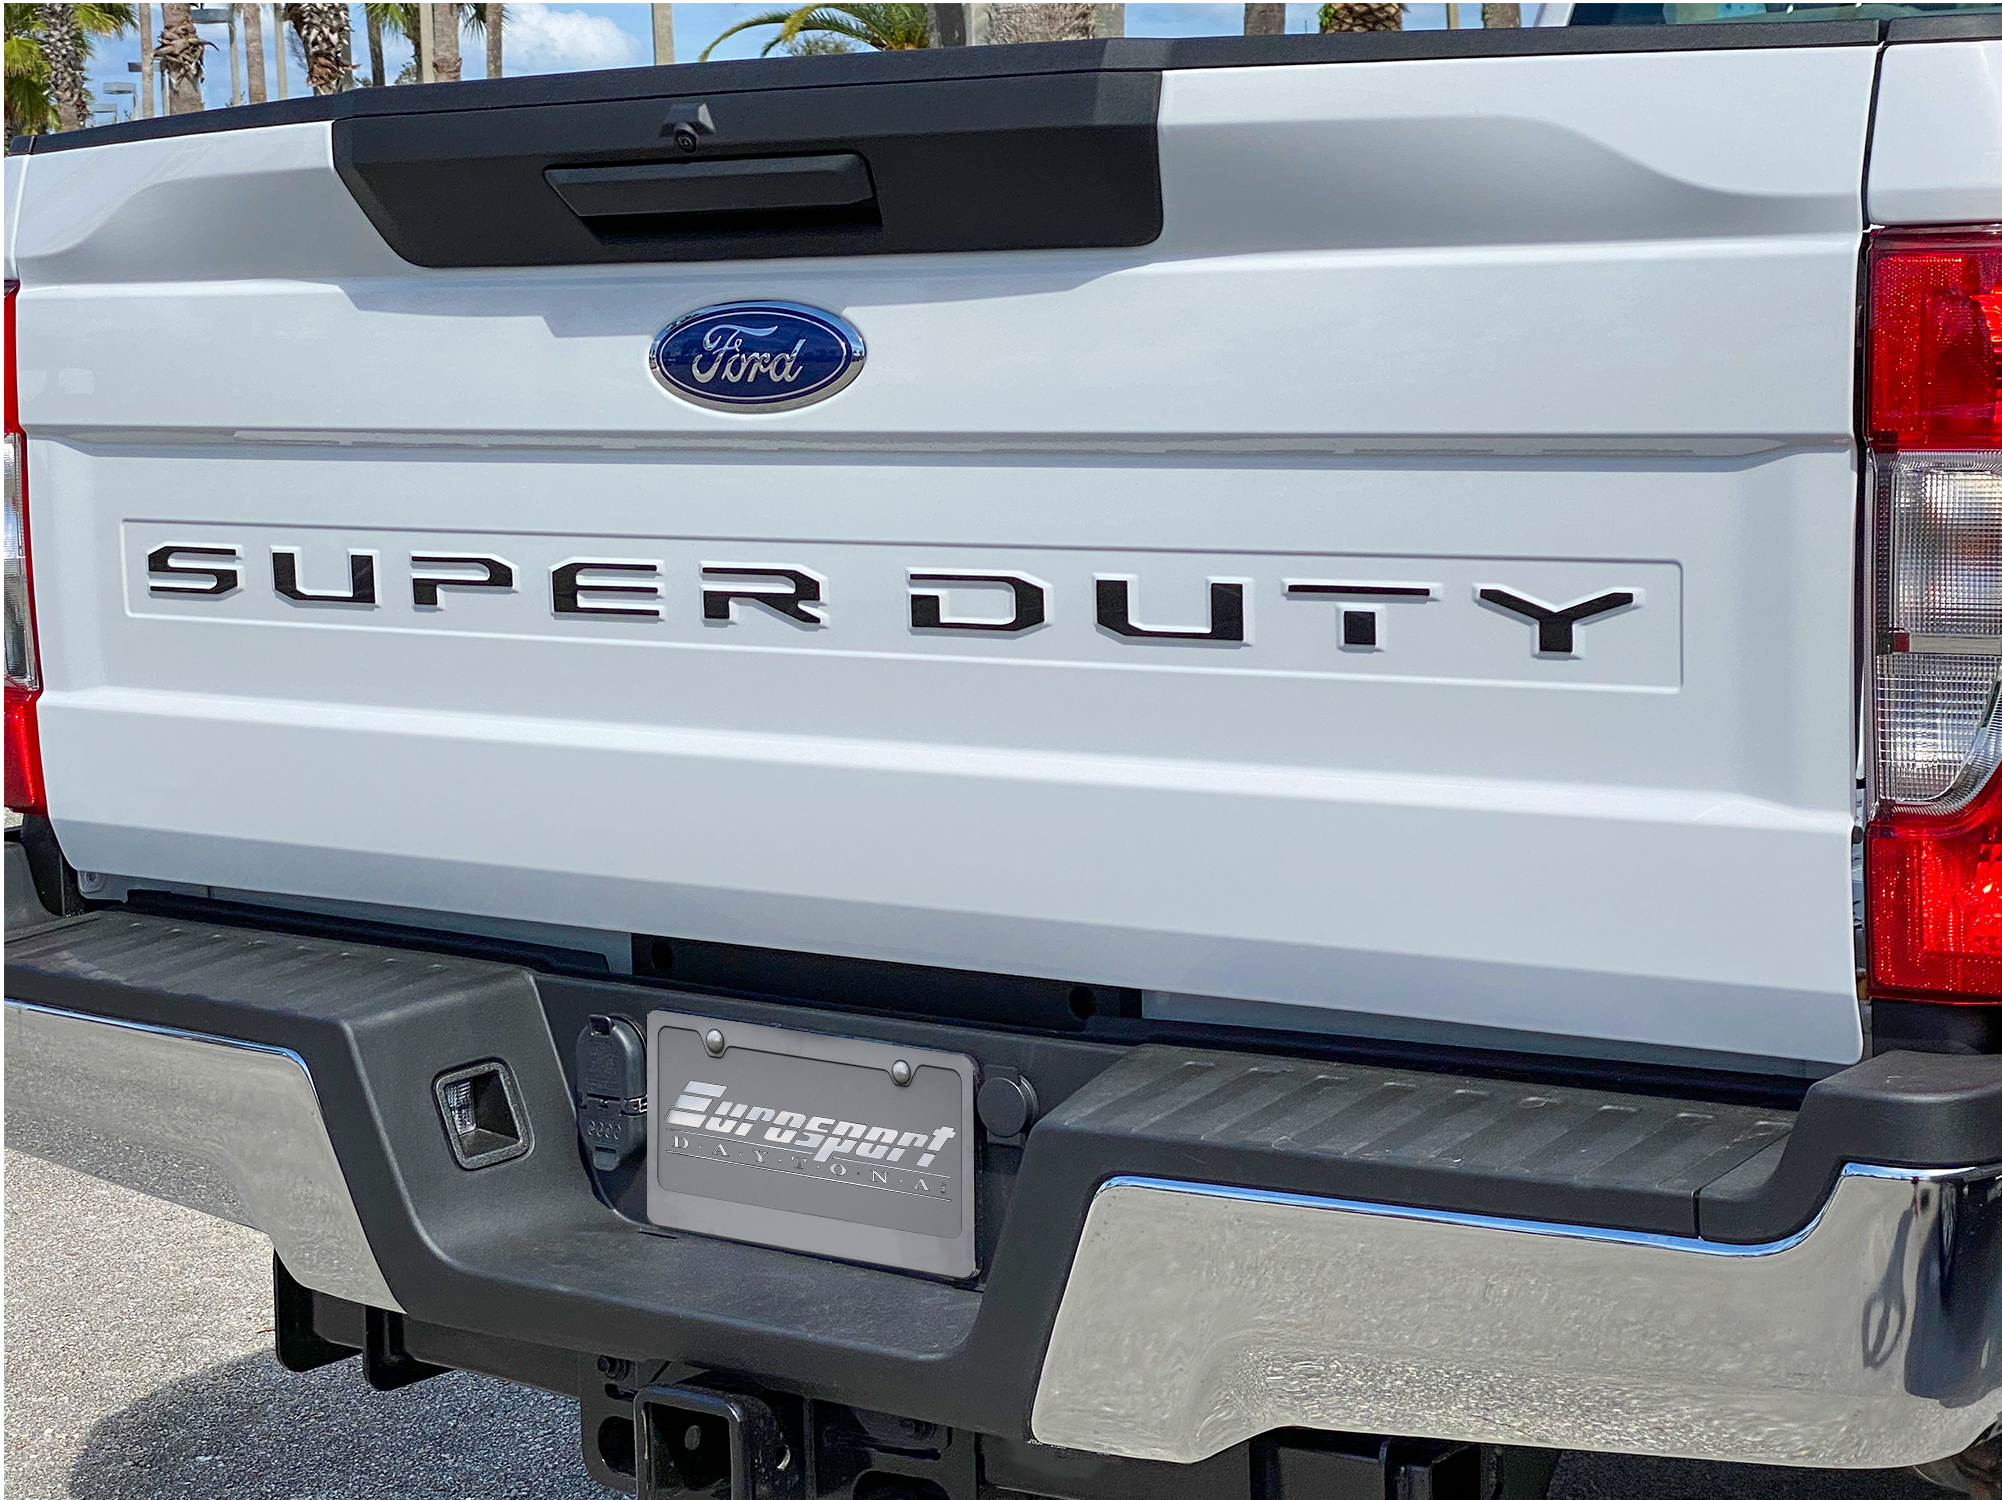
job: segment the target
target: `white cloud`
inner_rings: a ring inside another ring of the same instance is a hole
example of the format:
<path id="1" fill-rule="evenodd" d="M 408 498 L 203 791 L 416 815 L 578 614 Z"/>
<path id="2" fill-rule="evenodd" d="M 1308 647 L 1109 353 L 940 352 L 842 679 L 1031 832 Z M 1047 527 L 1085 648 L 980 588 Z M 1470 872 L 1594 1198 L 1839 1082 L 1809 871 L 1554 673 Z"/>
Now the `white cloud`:
<path id="1" fill-rule="evenodd" d="M 537 3 L 515 3 L 508 5 L 504 44 L 508 73 L 549 73 L 629 66 L 639 61 L 631 37 L 609 18 Z"/>

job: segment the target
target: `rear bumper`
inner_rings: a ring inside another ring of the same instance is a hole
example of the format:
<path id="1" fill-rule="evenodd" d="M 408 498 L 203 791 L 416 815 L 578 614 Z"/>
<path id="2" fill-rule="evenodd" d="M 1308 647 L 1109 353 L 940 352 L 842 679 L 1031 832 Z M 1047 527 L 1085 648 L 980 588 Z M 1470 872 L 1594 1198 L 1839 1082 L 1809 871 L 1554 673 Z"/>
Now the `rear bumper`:
<path id="1" fill-rule="evenodd" d="M 327 1132 L 311 1078 L 299 1056 L 284 1049 L 10 1002 L 6 1006 L 7 1137 L 9 1145 L 141 1192 L 260 1230 L 303 1283 L 347 1300 L 400 1311 L 371 1250 Z"/>
<path id="2" fill-rule="evenodd" d="M 1036 1393 L 1033 1427 L 1042 1442 L 1184 1463 L 1275 1427 L 1349 1428 L 1502 1443 L 1827 1467 L 1885 1467 L 1929 1462 L 1975 1443 L 2000 1413 L 1997 1286 L 2002 1180 L 1995 1167 L 1937 1173 L 1850 1165 L 1810 1227 L 1776 1244 L 1741 1246 L 1135 1179 L 1111 1181 L 1094 1200 Z"/>
<path id="3" fill-rule="evenodd" d="M 1129 1049 L 684 995 L 680 1006 L 952 1047 L 1030 1074 L 1058 1103 L 1015 1148 L 986 1142 L 984 1281 L 964 1286 L 634 1225 L 596 1200 L 572 1147 L 573 1117 L 558 1044 L 592 1010 L 643 1010 L 675 992 L 533 974 L 512 966 L 103 911 L 44 925 L 9 942 L 6 1032 L 9 1141 L 54 1160 L 263 1230 L 304 1285 L 441 1326 L 555 1349 L 732 1371 L 819 1398 L 1087 1452 L 1189 1464 L 1275 1428 L 1298 1427 L 1813 1466 L 1896 1466 L 1958 1453 L 2002 1416 L 2002 1060 L 1909 1057 L 1866 1064 L 1814 1089 L 1799 1115 L 1163 1047 Z M 440 1070 L 494 1054 L 512 1065 L 538 1144 L 527 1156 L 475 1174 L 453 1164 L 428 1087 Z M 1547 1115 L 1563 1126 L 1524 1152 L 1518 1120 Z M 1632 1128 L 1631 1144 L 1607 1151 L 1592 1142 Z"/>

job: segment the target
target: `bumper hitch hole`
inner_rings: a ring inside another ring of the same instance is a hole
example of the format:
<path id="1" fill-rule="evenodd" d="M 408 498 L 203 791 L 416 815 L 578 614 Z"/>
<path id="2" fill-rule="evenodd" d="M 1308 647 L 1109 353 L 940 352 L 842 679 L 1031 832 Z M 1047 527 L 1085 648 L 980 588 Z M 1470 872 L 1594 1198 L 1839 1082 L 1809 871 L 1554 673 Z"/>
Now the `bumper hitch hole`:
<path id="1" fill-rule="evenodd" d="M 460 1168 L 476 1171 L 526 1154 L 531 1144 L 527 1120 L 510 1068 L 500 1060 L 489 1060 L 448 1071 L 434 1080 L 434 1095 L 452 1153 Z"/>

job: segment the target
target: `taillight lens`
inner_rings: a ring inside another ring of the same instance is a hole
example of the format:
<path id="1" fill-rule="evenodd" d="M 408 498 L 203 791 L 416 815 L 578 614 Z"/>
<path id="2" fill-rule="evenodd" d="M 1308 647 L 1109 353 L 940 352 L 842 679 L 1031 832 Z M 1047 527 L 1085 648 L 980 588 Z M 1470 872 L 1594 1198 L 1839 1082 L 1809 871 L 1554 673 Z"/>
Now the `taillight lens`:
<path id="1" fill-rule="evenodd" d="M 5 318 L 4 479 L 4 605 L 5 705 L 5 802 L 14 811 L 40 813 L 46 810 L 36 710 L 40 681 L 32 592 L 32 576 L 28 522 L 25 438 L 19 424 L 15 352 L 15 283 L 5 287 Z"/>
<path id="2" fill-rule="evenodd" d="M 2002 231 L 1879 235 L 1870 255 L 1868 425 L 1871 440 L 1871 519 L 1869 823 L 1864 851 L 1872 992 L 1951 1002 L 2002 1001 L 2002 740 Z"/>
<path id="3" fill-rule="evenodd" d="M 1873 245 L 1870 284 L 1870 431 L 1872 444 L 1902 447 L 1958 448 L 2002 446 L 2002 234 L 1987 232 L 1950 235 L 1885 235 Z"/>
<path id="4" fill-rule="evenodd" d="M 2002 780 L 1991 780 L 1986 789 L 1956 817 L 1939 821 L 1892 813 L 1872 823 L 1868 849 L 1873 987 L 1882 993 L 1967 1002 L 2002 997 Z"/>

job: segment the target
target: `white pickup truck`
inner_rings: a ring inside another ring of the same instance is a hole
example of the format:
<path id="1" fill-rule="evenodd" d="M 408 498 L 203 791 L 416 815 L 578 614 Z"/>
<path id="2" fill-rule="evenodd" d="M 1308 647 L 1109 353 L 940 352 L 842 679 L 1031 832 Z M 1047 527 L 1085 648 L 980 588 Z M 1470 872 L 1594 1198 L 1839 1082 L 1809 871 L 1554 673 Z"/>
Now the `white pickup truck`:
<path id="1" fill-rule="evenodd" d="M 9 1143 L 258 1228 L 273 1240 L 277 1354 L 292 1369 L 353 1357 L 377 1388 L 469 1368 L 574 1396 L 590 1473 L 641 1498 L 1176 1500 L 1536 1496 L 1566 1448 L 1829 1468 L 1902 1467 L 1994 1494 L 2002 1341 L 2002 16 L 1973 15 L 945 48 L 354 92 L 32 139 L 6 159 L 7 571 L 7 1121 Z"/>

